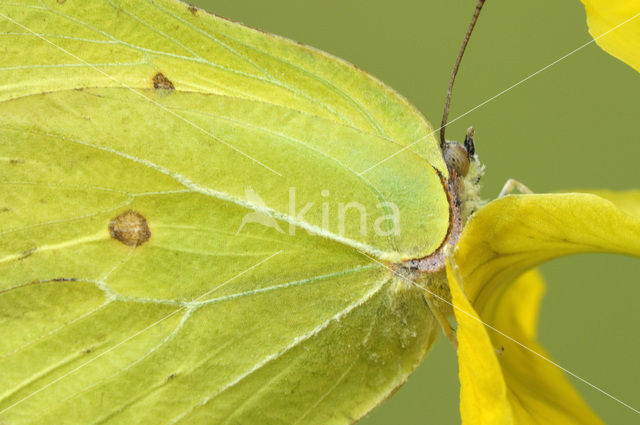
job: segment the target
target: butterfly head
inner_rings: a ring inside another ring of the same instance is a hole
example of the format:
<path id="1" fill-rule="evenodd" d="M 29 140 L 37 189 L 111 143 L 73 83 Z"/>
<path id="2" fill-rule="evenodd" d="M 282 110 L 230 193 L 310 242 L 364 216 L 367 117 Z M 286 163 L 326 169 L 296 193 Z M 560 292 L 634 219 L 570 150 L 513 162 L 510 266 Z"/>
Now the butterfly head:
<path id="1" fill-rule="evenodd" d="M 469 127 L 467 130 L 464 143 L 446 141 L 443 151 L 444 159 L 451 174 L 461 177 L 467 176 L 471 162 L 476 160 L 475 159 L 474 131 L 473 127 Z"/>

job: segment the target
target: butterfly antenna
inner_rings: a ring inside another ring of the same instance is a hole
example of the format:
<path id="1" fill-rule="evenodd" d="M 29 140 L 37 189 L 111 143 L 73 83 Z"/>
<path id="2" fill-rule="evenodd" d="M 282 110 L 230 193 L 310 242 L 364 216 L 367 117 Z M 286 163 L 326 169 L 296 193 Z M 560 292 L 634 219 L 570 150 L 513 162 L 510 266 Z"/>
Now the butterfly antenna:
<path id="1" fill-rule="evenodd" d="M 440 145 L 441 149 L 445 148 L 446 141 L 445 136 L 445 130 L 447 123 L 452 94 L 453 85 L 465 50 L 470 38 L 472 32 L 478 19 L 481 10 L 486 0 L 478 0 L 471 22 L 465 36 L 452 71 L 449 83 L 440 131 Z"/>

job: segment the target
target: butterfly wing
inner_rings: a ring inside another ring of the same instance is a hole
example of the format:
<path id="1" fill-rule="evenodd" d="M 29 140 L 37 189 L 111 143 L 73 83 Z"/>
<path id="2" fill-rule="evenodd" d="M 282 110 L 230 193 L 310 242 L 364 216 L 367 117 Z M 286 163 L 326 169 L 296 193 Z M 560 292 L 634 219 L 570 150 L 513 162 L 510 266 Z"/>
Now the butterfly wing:
<path id="1" fill-rule="evenodd" d="M 14 423 L 191 423 L 348 423 L 361 416 L 402 383 L 426 353 L 434 338 L 434 322 L 418 289 L 398 279 L 377 261 L 396 261 L 429 255 L 443 242 L 449 227 L 449 204 L 441 182 L 447 173 L 429 125 L 405 100 L 367 74 L 322 52 L 236 24 L 173 1 L 33 1 L 0 4 L 0 33 L 5 41 L 0 71 L 0 329 L 0 419 Z M 135 210 L 148 228 L 143 238 L 126 245 L 112 224 Z M 401 220 L 398 228 L 377 219 L 397 212 Z"/>

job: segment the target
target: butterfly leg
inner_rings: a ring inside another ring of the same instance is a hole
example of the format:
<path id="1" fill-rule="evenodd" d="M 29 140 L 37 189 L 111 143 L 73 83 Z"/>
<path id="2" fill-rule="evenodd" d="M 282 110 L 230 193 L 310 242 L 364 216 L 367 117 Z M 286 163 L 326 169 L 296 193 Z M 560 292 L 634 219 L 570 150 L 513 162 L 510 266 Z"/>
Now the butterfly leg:
<path id="1" fill-rule="evenodd" d="M 444 310 L 451 311 L 451 306 L 447 304 L 446 306 L 441 299 L 437 298 L 430 294 L 425 294 L 424 297 L 425 301 L 439 323 L 444 334 L 451 342 L 456 349 L 458 347 L 458 343 L 454 328 L 452 327 Z"/>
<path id="2" fill-rule="evenodd" d="M 501 198 L 512 193 L 516 190 L 523 194 L 531 194 L 534 192 L 526 186 L 520 182 L 514 179 L 508 179 L 499 194 L 497 198 Z"/>

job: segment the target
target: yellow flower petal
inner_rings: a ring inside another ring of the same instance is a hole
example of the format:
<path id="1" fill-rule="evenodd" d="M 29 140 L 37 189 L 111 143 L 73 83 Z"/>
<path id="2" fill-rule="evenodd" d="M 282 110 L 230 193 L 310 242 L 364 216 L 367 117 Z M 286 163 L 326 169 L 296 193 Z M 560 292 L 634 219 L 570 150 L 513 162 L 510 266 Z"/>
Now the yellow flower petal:
<path id="1" fill-rule="evenodd" d="M 640 220 L 640 191 L 608 191 L 600 190 L 598 191 L 589 191 L 591 193 L 606 199 L 612 202 L 621 210 Z"/>
<path id="2" fill-rule="evenodd" d="M 640 72 L 640 3 L 636 0 L 581 0 L 585 6 L 589 31 L 599 45 L 606 51 L 615 57 L 625 62 Z"/>
<path id="3" fill-rule="evenodd" d="M 465 227 L 454 256 L 457 267 L 450 261 L 447 269 L 458 327 L 459 354 L 461 389 L 461 412 L 464 424 L 522 423 L 602 424 L 572 388 L 560 370 L 536 354 L 549 358 L 545 351 L 536 343 L 538 309 L 544 286 L 537 272 L 528 270 L 542 262 L 559 256 L 582 252 L 612 252 L 640 256 L 640 191 L 623 193 L 601 192 L 602 197 L 584 193 L 510 196 L 492 202 L 478 212 Z M 493 330 L 487 330 L 472 315 L 535 351 L 530 351 Z M 503 347 L 505 352 L 496 354 Z"/>
<path id="4" fill-rule="evenodd" d="M 556 424 L 587 424 L 602 425 L 601 421 L 590 410 L 557 367 L 544 359 L 550 357 L 534 340 L 536 332 L 537 313 L 544 285 L 537 271 L 529 271 L 517 279 L 494 298 L 493 309 L 489 309 L 489 317 L 482 320 L 519 342 L 519 344 L 492 329 L 487 330 L 465 296 L 450 264 L 448 270 L 453 302 L 457 306 L 456 313 L 458 324 L 458 353 L 461 388 L 461 414 L 463 424 Z"/>
<path id="5" fill-rule="evenodd" d="M 501 368 L 494 351 L 492 343 L 483 324 L 467 299 L 459 282 L 459 275 L 453 263 L 447 261 L 447 272 L 453 303 L 456 307 L 455 313 L 458 324 L 457 333 L 458 345 L 459 376 L 461 385 L 460 400 L 460 411 L 463 424 L 484 425 L 509 425 L 514 423 L 510 404 L 507 397 L 507 388 Z"/>
<path id="6" fill-rule="evenodd" d="M 587 193 L 543 194 L 508 196 L 491 202 L 475 214 L 465 226 L 456 250 L 455 259 L 460 269 L 466 293 L 476 310 L 481 311 L 486 302 L 502 284 L 511 282 L 522 273 L 547 260 L 570 254 L 592 252 L 608 252 L 640 256 L 640 217 L 632 215 L 640 203 L 640 191 L 623 193 L 600 192 L 610 199 Z"/>

